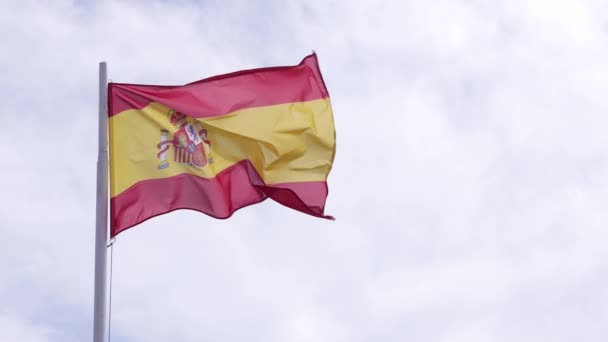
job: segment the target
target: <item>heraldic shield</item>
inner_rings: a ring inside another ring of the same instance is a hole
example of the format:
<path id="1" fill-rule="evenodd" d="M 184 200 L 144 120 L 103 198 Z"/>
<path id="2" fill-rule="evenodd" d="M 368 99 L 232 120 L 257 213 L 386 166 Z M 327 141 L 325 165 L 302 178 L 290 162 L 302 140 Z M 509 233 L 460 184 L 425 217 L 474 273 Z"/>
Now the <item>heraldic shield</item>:
<path id="1" fill-rule="evenodd" d="M 201 123 L 188 117 L 183 113 L 177 112 L 173 110 L 169 110 L 168 117 L 171 123 L 175 128 L 174 132 L 164 129 L 160 129 L 160 142 L 157 146 L 159 150 L 157 157 L 161 160 L 158 169 L 164 169 L 170 166 L 168 155 L 171 145 L 173 148 L 173 162 L 183 164 L 189 165 L 196 168 L 201 168 L 214 161 L 210 156 L 211 146 L 206 130 Z"/>

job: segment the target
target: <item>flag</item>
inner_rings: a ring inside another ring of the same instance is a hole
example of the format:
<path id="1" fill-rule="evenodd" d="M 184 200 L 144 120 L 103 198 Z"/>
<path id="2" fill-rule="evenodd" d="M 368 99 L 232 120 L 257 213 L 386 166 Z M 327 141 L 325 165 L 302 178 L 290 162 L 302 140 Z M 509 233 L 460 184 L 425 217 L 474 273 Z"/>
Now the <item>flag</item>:
<path id="1" fill-rule="evenodd" d="M 335 154 L 335 132 L 330 99 L 319 68 L 317 56 L 313 53 L 296 66 L 276 67 L 239 71 L 206 79 L 180 86 L 169 86 L 108 83 L 108 103 L 110 190 L 110 229 L 113 236 L 148 219 L 179 209 L 195 210 L 217 218 L 228 218 L 237 210 L 269 198 L 285 206 L 313 216 L 332 219 L 323 212 L 328 191 L 327 180 Z"/>

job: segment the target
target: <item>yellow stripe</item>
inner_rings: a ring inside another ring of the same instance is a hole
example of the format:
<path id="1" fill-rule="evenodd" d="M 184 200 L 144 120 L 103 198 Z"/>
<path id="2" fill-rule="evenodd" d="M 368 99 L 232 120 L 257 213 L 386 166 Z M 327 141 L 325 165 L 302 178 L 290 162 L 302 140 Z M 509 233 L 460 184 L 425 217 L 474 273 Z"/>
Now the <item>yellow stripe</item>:
<path id="1" fill-rule="evenodd" d="M 153 103 L 140 110 L 131 109 L 109 118 L 110 136 L 110 161 L 111 197 L 116 196 L 141 180 L 165 178 L 184 173 L 190 173 L 207 178 L 211 178 L 237 162 L 246 159 L 250 160 L 260 175 L 267 184 L 308 181 L 325 181 L 333 161 L 335 141 L 333 118 L 329 98 L 311 101 L 245 109 L 222 116 L 198 119 L 207 131 L 211 147 L 210 154 L 214 161 L 199 169 L 173 161 L 173 146 L 167 153 L 168 168 L 159 169 L 160 162 L 157 145 L 160 141 L 161 129 L 169 130 L 169 140 L 178 128 L 170 123 L 168 113 L 170 109 L 158 103 Z"/>

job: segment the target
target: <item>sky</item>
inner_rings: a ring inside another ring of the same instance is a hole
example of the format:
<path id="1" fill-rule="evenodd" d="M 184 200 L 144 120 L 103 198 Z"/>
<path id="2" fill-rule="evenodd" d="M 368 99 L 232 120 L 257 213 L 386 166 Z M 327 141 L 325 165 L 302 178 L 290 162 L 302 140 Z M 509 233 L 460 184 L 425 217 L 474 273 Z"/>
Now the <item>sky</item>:
<path id="1" fill-rule="evenodd" d="M 608 103 L 604 92 L 608 87 L 608 3 L 599 0 L 425 1 L 64 1 L 0 0 L 0 132 L 0 238 L 0 341 L 65 342 L 90 340 L 92 334 L 97 126 L 98 62 L 106 61 L 112 82 L 178 85 L 241 69 L 296 64 L 314 49 L 330 93 L 337 131 L 337 152 L 329 183 L 326 213 L 337 217 L 335 222 L 317 219 L 268 201 L 239 210 L 230 220 L 216 220 L 194 211 L 180 211 L 155 218 L 119 235 L 113 247 L 111 341 L 259 341 L 322 342 L 415 341 L 420 342 L 555 341 L 604 341 L 608 331 L 608 178 Z"/>

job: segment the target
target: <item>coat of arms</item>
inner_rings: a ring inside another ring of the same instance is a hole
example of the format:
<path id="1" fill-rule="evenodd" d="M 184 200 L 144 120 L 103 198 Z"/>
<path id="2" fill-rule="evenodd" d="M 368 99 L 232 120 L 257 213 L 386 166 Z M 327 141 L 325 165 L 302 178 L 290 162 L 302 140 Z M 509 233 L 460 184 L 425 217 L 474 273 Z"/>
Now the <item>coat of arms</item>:
<path id="1" fill-rule="evenodd" d="M 173 162 L 188 165 L 197 168 L 203 168 L 207 163 L 212 164 L 213 160 L 210 155 L 211 147 L 206 131 L 200 122 L 188 117 L 183 113 L 170 110 L 168 114 L 170 122 L 176 129 L 171 132 L 165 129 L 160 129 L 160 143 L 156 146 L 159 150 L 156 156 L 160 159 L 159 170 L 169 167 L 168 152 L 173 145 Z"/>

